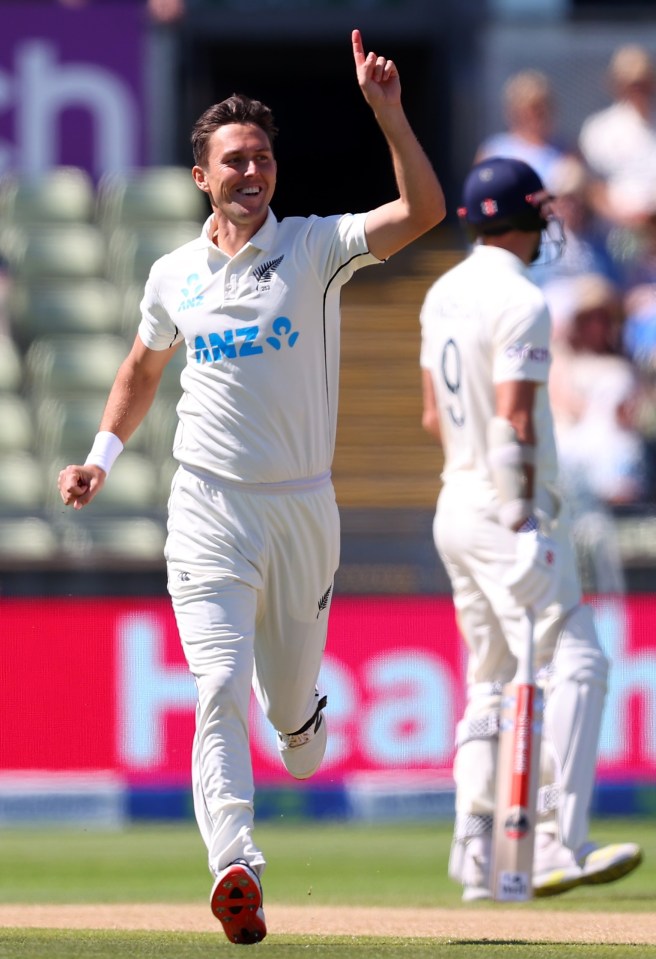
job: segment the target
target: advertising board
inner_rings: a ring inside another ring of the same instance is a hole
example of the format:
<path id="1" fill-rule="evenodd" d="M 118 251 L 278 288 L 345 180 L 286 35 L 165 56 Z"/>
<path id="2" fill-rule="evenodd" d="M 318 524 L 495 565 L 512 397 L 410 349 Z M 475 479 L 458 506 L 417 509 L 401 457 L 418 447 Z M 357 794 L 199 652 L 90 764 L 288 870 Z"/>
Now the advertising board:
<path id="1" fill-rule="evenodd" d="M 130 786 L 188 785 L 196 690 L 184 661 L 171 608 L 167 598 L 121 599 L 5 599 L 0 600 L 3 646 L 0 710 L 0 772 L 111 773 Z M 449 779 L 452 761 L 455 726 L 463 710 L 464 660 L 450 599 L 438 596 L 368 597 L 335 597 L 321 684 L 328 696 L 329 747 L 324 764 L 312 783 L 336 788 L 352 777 Z M 656 782 L 656 597 L 634 595 L 621 602 L 593 602 L 599 633 L 613 664 L 599 755 L 599 778 L 609 782 L 629 779 Z M 252 754 L 257 785 L 293 784 L 278 760 L 274 734 L 252 702 Z"/>
<path id="2" fill-rule="evenodd" d="M 97 179 L 106 171 L 122 171 L 144 163 L 147 135 L 146 84 L 146 19 L 145 4 L 118 1 L 110 4 L 89 4 L 80 8 L 69 8 L 56 3 L 9 2 L 0 4 L 0 174 L 15 171 L 35 176 L 56 165 L 73 165 L 86 169 Z"/>

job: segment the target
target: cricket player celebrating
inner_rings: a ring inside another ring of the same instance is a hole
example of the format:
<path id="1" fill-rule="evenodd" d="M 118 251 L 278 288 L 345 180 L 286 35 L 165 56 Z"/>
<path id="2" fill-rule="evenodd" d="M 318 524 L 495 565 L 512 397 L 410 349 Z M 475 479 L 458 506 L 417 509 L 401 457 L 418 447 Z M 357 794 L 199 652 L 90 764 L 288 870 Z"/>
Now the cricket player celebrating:
<path id="1" fill-rule="evenodd" d="M 442 188 L 404 113 L 398 72 L 392 60 L 364 51 L 359 30 L 351 36 L 357 81 L 387 142 L 396 178 L 399 197 L 367 213 L 277 220 L 270 208 L 276 182 L 273 114 L 263 103 L 237 94 L 207 109 L 193 128 L 194 180 L 210 201 L 212 213 L 198 238 L 154 263 L 146 285 L 140 325 L 131 351 L 119 370 L 87 462 L 61 471 L 58 485 L 64 503 L 83 508 L 101 489 L 114 460 L 147 413 L 167 362 L 178 347 L 187 351 L 173 452 L 180 465 L 172 484 L 166 548 L 168 584 L 184 651 L 199 692 L 192 766 L 195 812 L 214 878 L 210 905 L 232 943 L 253 944 L 266 936 L 260 880 L 266 859 L 253 840 L 253 779 L 249 753 L 248 716 L 251 683 L 263 711 L 276 730 L 281 760 L 291 775 L 302 780 L 317 771 L 326 749 L 325 697 L 317 691 L 334 575 L 339 561 L 340 529 L 331 474 L 337 419 L 340 290 L 358 268 L 384 260 L 442 221 L 445 211 Z M 345 138 L 343 163 L 351 176 L 367 168 L 372 158 L 355 157 Z"/>
<path id="2" fill-rule="evenodd" d="M 583 604 L 565 507 L 559 495 L 556 451 L 547 387 L 550 358 L 550 319 L 541 291 L 530 281 L 527 267 L 554 238 L 548 197 L 537 174 L 523 161 L 493 157 L 474 166 L 466 179 L 460 216 L 475 243 L 469 256 L 431 285 L 421 311 L 422 344 L 423 426 L 441 442 L 444 452 L 443 482 L 433 526 L 435 543 L 450 578 L 459 627 L 468 649 L 467 706 L 458 726 L 454 775 L 456 786 L 456 823 L 448 874 L 463 884 L 465 901 L 490 897 L 490 854 L 494 807 L 501 688 L 513 679 L 525 630 L 526 611 L 535 612 L 534 659 L 546 695 L 533 881 L 534 896 L 556 895 L 583 883 L 611 882 L 638 866 L 642 852 L 633 842 L 598 848 L 588 840 L 589 816 L 601 720 L 607 685 L 608 662 L 598 642 L 590 609 Z"/>

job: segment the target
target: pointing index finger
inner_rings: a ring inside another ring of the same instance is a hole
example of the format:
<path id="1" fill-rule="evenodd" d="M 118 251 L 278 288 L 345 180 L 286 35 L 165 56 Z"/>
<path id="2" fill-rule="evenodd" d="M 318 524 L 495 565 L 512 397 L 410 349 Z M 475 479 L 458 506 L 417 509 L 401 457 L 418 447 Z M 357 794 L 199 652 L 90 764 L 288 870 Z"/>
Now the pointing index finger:
<path id="1" fill-rule="evenodd" d="M 353 53 L 356 64 L 357 65 L 364 63 L 365 59 L 364 49 L 360 32 L 357 28 L 352 31 L 352 39 Z"/>

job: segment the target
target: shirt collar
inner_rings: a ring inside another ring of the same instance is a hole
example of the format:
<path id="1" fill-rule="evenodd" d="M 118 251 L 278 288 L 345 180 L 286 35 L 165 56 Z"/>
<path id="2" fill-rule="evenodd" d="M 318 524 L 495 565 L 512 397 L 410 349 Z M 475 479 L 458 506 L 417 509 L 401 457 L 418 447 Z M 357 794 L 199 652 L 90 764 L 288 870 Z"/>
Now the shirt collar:
<path id="1" fill-rule="evenodd" d="M 277 230 L 278 222 L 271 209 L 269 207 L 266 219 L 262 226 L 244 247 L 251 246 L 262 251 L 266 251 L 273 247 Z M 209 245 L 219 252 L 222 252 L 213 241 L 213 234 L 214 218 L 212 213 L 205 222 L 202 228 L 201 235 Z"/>

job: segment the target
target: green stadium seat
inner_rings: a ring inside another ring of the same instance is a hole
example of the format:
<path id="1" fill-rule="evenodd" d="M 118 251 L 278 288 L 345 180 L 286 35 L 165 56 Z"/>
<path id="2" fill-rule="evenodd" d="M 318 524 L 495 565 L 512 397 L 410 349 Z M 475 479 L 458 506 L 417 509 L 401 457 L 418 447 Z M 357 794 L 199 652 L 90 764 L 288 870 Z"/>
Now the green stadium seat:
<path id="1" fill-rule="evenodd" d="M 157 166 L 133 171 L 129 173 L 108 173 L 101 178 L 97 193 L 97 220 L 108 235 L 121 226 L 138 226 L 148 223 L 164 224 L 192 220 L 198 223 L 206 219 L 210 212 L 205 196 L 196 186 L 188 168 L 176 166 Z"/>
<path id="2" fill-rule="evenodd" d="M 11 321 L 15 338 L 25 347 L 38 338 L 55 334 L 120 333 L 122 312 L 121 295 L 115 285 L 101 277 L 88 278 L 17 284 L 11 299 Z"/>
<path id="3" fill-rule="evenodd" d="M 163 521 L 144 516 L 103 515 L 85 510 L 69 518 L 61 533 L 64 551 L 78 558 L 85 556 L 89 564 L 103 565 L 107 563 L 162 563 L 167 530 Z"/>
<path id="4" fill-rule="evenodd" d="M 79 167 L 59 166 L 34 176 L 10 173 L 0 178 L 0 216 L 6 223 L 42 225 L 46 223 L 66 224 L 91 221 L 95 212 L 95 191 L 92 179 L 88 173 Z"/>
<path id="5" fill-rule="evenodd" d="M 30 403 L 18 393 L 0 393 L 0 454 L 8 452 L 32 451 L 35 446 L 36 431 Z"/>
<path id="6" fill-rule="evenodd" d="M 135 285 L 142 287 L 147 279 L 152 265 L 157 259 L 178 247 L 197 238 L 200 232 L 199 223 L 192 221 L 181 221 L 156 225 L 149 224 L 130 228 L 122 227 L 115 230 L 109 237 L 107 261 L 107 276 L 122 289 Z"/>
<path id="7" fill-rule="evenodd" d="M 0 558 L 9 559 L 13 562 L 33 562 L 53 559 L 59 554 L 59 541 L 56 533 L 48 521 L 40 517 L 34 516 L 9 517 L 0 515 Z"/>
<path id="8" fill-rule="evenodd" d="M 94 506 L 99 511 L 121 512 L 130 514 L 137 513 L 146 513 L 151 510 L 156 510 L 160 507 L 159 486 L 159 470 L 154 461 L 144 454 L 125 449 L 116 461 L 101 492 L 94 502 Z"/>
<path id="9" fill-rule="evenodd" d="M 106 397 L 114 381 L 118 368 L 127 354 L 125 340 L 120 336 L 87 334 L 83 337 L 60 336 L 42 337 L 33 342 L 26 353 L 25 361 L 26 381 L 36 401 L 47 395 L 102 393 Z"/>
<path id="10" fill-rule="evenodd" d="M 47 484 L 48 478 L 41 459 L 27 451 L 16 450 L 0 455 L 0 513 L 13 513 L 17 511 L 39 511 L 45 507 L 48 496 Z"/>
<path id="11" fill-rule="evenodd" d="M 0 247 L 17 282 L 32 282 L 40 279 L 100 277 L 105 276 L 106 262 L 106 244 L 105 237 L 97 226 L 91 223 L 77 223 L 54 226 L 49 224 L 27 227 L 8 227 L 0 232 Z"/>
<path id="12" fill-rule="evenodd" d="M 0 391 L 16 391 L 20 389 L 23 381 L 23 361 L 17 344 L 11 336 L 0 336 Z"/>

